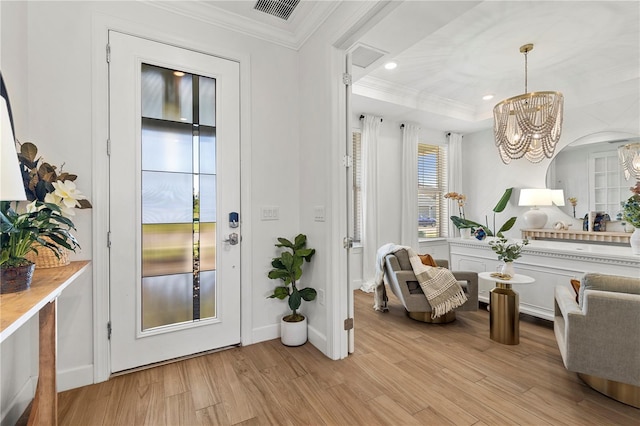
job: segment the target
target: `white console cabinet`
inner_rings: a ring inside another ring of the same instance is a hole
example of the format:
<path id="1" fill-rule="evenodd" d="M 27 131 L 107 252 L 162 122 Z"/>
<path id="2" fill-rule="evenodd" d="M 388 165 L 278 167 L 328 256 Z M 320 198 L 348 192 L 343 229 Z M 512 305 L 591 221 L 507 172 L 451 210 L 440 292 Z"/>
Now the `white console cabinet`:
<path id="1" fill-rule="evenodd" d="M 520 300 L 520 312 L 553 321 L 554 314 L 553 309 L 554 287 L 559 286 L 566 286 L 570 288 L 570 278 L 580 279 L 585 273 L 590 272 L 635 277 L 640 277 L 640 256 L 631 254 L 631 247 L 565 242 L 533 240 L 523 250 L 523 256 L 514 262 L 515 272 L 535 278 L 535 284 L 517 287 Z M 494 272 L 501 264 L 487 242 L 474 239 L 449 239 L 451 269 L 458 271 Z M 479 301 L 489 303 L 489 291 L 495 286 L 492 281 L 479 279 Z"/>

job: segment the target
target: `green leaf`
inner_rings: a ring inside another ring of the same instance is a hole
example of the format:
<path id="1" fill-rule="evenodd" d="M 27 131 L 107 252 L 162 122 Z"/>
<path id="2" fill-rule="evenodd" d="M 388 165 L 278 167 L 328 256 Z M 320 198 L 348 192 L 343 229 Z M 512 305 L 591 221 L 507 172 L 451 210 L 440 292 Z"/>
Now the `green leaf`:
<path id="1" fill-rule="evenodd" d="M 269 271 L 268 276 L 271 279 L 279 279 L 283 280 L 287 284 L 291 283 L 291 276 L 287 271 L 274 269 L 274 270 Z"/>
<path id="2" fill-rule="evenodd" d="M 296 311 L 300 307 L 302 299 L 301 295 L 299 291 L 294 291 L 290 294 L 288 303 L 291 310 Z"/>
<path id="3" fill-rule="evenodd" d="M 306 301 L 311 301 L 315 299 L 317 295 L 317 293 L 315 289 L 311 288 L 304 288 L 299 291 L 299 294 L 300 292 L 302 298 Z"/>
<path id="4" fill-rule="evenodd" d="M 505 209 L 512 194 L 513 188 L 510 188 L 506 189 L 502 197 L 494 208 L 493 211 L 497 213 L 501 212 Z"/>
<path id="5" fill-rule="evenodd" d="M 461 218 L 457 216 L 451 216 L 450 218 L 454 224 L 458 229 L 467 228 L 475 228 L 484 227 L 484 226 L 476 222 L 474 222 L 470 220 Z"/>
<path id="6" fill-rule="evenodd" d="M 511 217 L 508 221 L 504 223 L 500 229 L 497 234 L 497 236 L 502 237 L 502 233 L 510 230 L 514 225 L 516 223 L 517 217 Z"/>
<path id="7" fill-rule="evenodd" d="M 275 244 L 276 247 L 285 247 L 293 249 L 294 247 L 294 245 L 288 240 L 284 238 L 278 237 L 280 238 L 277 238 L 280 243 L 279 244 Z"/>
<path id="8" fill-rule="evenodd" d="M 297 251 L 303 248 L 306 244 L 306 239 L 307 239 L 306 235 L 302 234 L 298 234 L 295 238 L 294 247 L 294 251 Z"/>
<path id="9" fill-rule="evenodd" d="M 280 286 L 281 287 L 277 287 L 274 289 L 274 293 L 270 296 L 267 298 L 277 298 L 281 300 L 282 300 L 289 296 L 289 288 Z"/>
<path id="10" fill-rule="evenodd" d="M 308 262 L 310 262 L 311 259 L 315 253 L 315 249 L 301 249 L 296 251 L 296 255 L 299 256 Z"/>

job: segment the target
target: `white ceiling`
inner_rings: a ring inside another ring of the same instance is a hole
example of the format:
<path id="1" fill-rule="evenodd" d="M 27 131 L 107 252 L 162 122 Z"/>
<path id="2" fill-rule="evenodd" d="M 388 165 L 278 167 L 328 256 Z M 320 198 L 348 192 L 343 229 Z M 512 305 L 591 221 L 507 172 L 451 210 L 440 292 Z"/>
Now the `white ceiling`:
<path id="1" fill-rule="evenodd" d="M 386 54 L 367 68 L 354 67 L 353 113 L 372 113 L 397 121 L 414 122 L 429 128 L 467 133 L 492 127 L 492 107 L 503 99 L 524 93 L 524 55 L 519 52 L 520 45 L 532 42 L 535 47 L 528 55 L 528 91 L 561 91 L 565 97 L 565 122 L 572 112 L 602 121 L 603 130 L 630 130 L 640 135 L 640 1 L 450 1 L 410 0 L 377 3 L 385 6 L 374 25 L 360 37 L 357 45 L 371 47 Z M 297 50 L 341 2 L 302 0 L 288 22 L 253 10 L 255 0 L 234 1 L 158 2 L 163 7 L 293 48 Z M 382 65 L 389 60 L 397 61 L 398 67 L 392 71 L 385 70 Z M 494 100 L 481 100 L 484 94 L 494 94 Z"/>

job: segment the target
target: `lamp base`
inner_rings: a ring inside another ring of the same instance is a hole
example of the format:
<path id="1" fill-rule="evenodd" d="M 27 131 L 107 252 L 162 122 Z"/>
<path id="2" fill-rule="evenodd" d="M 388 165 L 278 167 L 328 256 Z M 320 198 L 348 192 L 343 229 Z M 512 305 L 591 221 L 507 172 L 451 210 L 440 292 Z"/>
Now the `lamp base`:
<path id="1" fill-rule="evenodd" d="M 536 208 L 532 208 L 524 213 L 523 218 L 528 229 L 539 229 L 544 227 L 547 221 L 547 215 L 545 212 L 541 211 Z"/>

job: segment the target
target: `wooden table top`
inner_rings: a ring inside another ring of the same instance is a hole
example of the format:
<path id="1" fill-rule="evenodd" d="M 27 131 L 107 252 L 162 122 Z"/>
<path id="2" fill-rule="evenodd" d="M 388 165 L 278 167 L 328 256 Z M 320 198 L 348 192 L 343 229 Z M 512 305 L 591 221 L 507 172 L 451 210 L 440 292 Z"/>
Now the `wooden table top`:
<path id="1" fill-rule="evenodd" d="M 30 288 L 24 291 L 0 295 L 0 343 L 4 340 L 33 316 L 46 304 L 52 301 L 88 267 L 90 261 L 75 261 L 66 266 L 53 268 L 35 269 L 32 282 Z"/>

